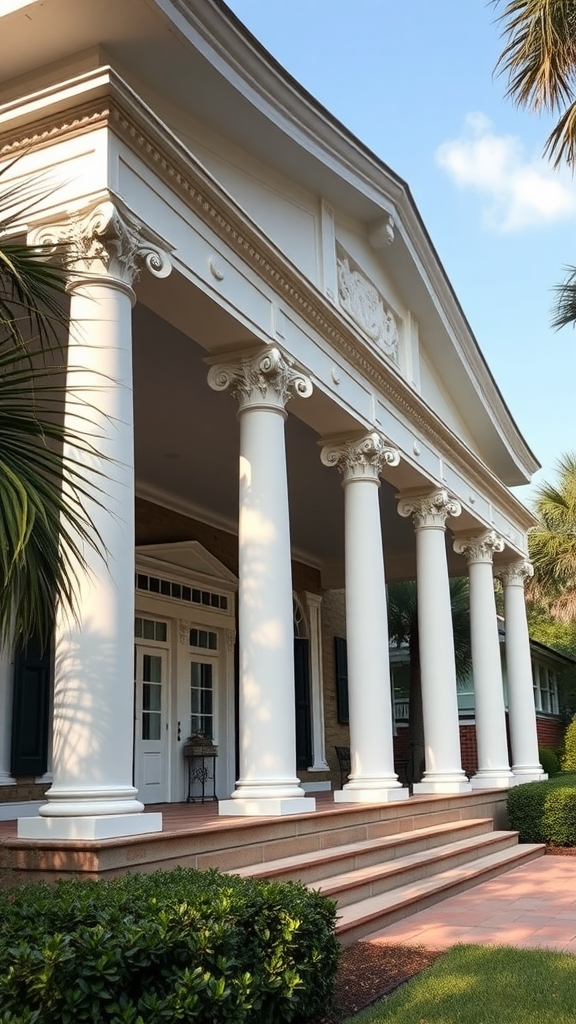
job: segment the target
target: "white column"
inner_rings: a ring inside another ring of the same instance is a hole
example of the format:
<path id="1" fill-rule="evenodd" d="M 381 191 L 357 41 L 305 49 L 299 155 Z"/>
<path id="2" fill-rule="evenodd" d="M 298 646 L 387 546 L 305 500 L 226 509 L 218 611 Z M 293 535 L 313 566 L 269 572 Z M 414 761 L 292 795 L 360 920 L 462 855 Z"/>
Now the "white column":
<path id="1" fill-rule="evenodd" d="M 312 724 L 312 742 L 313 762 L 308 771 L 315 772 L 329 772 L 329 766 L 326 760 L 325 745 L 325 729 L 323 683 L 321 617 L 321 610 L 322 596 L 307 591 L 304 595 L 309 623 L 310 676 Z"/>
<path id="2" fill-rule="evenodd" d="M 462 506 L 443 489 L 430 493 L 401 497 L 398 507 L 399 515 L 413 517 L 416 537 L 419 639 L 426 768 L 422 781 L 414 785 L 414 793 L 456 793 L 470 791 L 470 785 L 461 766 L 461 760 L 453 633 L 445 540 L 445 525 L 447 516 L 459 516 Z"/>
<path id="3" fill-rule="evenodd" d="M 453 545 L 455 552 L 466 556 L 469 571 L 471 635 L 478 769 L 471 781 L 472 789 L 493 788 L 506 788 L 515 782 L 509 765 L 501 659 L 492 569 L 494 552 L 502 552 L 505 541 L 492 530 L 476 537 L 456 538 Z"/>
<path id="4" fill-rule="evenodd" d="M 13 656 L 6 650 L 1 650 L 0 655 L 0 786 L 16 785 L 16 781 L 10 772 L 12 715 L 14 663 Z"/>
<path id="5" fill-rule="evenodd" d="M 226 815 L 281 815 L 315 810 L 314 798 L 306 798 L 296 775 L 293 620 L 290 535 L 284 427 L 286 416 L 285 405 L 294 394 L 307 398 L 313 389 L 310 380 L 294 369 L 288 359 L 274 346 L 212 365 L 207 379 L 214 390 L 229 389 L 239 403 L 240 441 L 239 541 L 240 777 L 230 800 L 220 801 L 219 812 Z"/>
<path id="6" fill-rule="evenodd" d="M 345 586 L 351 768 L 348 783 L 333 795 L 336 802 L 376 803 L 409 798 L 408 790 L 402 787 L 394 770 L 393 732 L 387 608 L 381 523 L 379 503 L 380 472 L 383 464 L 398 465 L 400 455 L 375 432 L 357 440 L 345 440 L 323 446 L 321 457 L 324 465 L 339 466 L 345 495 Z"/>
<path id="7" fill-rule="evenodd" d="M 520 560 L 498 568 L 497 574 L 503 583 L 505 619 L 505 643 L 510 734 L 512 753 L 512 770 L 517 783 L 543 780 L 547 778 L 539 761 L 536 715 L 533 690 L 530 644 L 524 594 L 524 583 L 533 573 L 531 562 Z"/>
<path id="8" fill-rule="evenodd" d="M 38 818 L 21 819 L 18 832 L 22 838 L 100 839 L 161 830 L 161 815 L 145 814 L 132 783 L 133 731 L 134 541 L 134 461 L 131 311 L 135 296 L 131 286 L 141 259 L 156 276 L 166 276 L 171 266 L 163 253 L 150 240 L 151 232 L 119 212 L 111 203 L 102 203 L 73 227 L 79 275 L 69 280 L 70 322 L 65 420 L 71 439 L 67 445 L 68 454 L 80 462 L 89 493 L 84 502 L 106 556 L 105 560 L 78 536 L 77 542 L 87 562 L 86 570 L 70 555 L 76 582 L 77 621 L 59 611 L 57 617 L 53 724 L 53 782 Z M 74 435 L 83 437 L 95 447 L 92 454 L 74 444 Z"/>

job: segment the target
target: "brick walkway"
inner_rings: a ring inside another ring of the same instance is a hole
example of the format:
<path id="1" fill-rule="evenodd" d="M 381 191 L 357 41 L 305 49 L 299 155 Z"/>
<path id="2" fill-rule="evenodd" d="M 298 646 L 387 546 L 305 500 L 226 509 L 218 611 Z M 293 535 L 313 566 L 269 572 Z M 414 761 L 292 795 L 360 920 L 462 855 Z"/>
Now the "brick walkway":
<path id="1" fill-rule="evenodd" d="M 458 943 L 477 943 L 491 945 L 509 945 L 528 948 L 548 948 L 576 953 L 576 857 L 542 856 L 542 857 L 435 905 L 398 923 L 372 933 L 364 941 L 423 946 L 433 949 L 443 949 Z"/>

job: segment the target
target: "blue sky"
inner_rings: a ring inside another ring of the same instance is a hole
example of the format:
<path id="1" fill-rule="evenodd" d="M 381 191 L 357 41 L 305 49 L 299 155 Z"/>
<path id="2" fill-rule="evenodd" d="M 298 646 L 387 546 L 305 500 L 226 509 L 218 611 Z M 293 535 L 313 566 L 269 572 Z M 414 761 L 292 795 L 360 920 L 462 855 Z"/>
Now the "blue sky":
<path id="1" fill-rule="evenodd" d="M 521 111 L 505 98 L 505 80 L 492 75 L 502 45 L 493 5 L 479 0 L 228 0 L 229 6 L 285 68 L 358 137 L 407 181 L 440 257 L 512 415 L 543 468 L 533 481 L 553 480 L 555 464 L 561 453 L 576 447 L 574 401 L 576 381 L 576 335 L 571 327 L 555 333 L 548 325 L 554 287 L 564 276 L 563 267 L 576 261 L 576 183 L 566 171 L 555 175 L 541 153 L 553 120 Z M 528 503 L 531 490 L 523 488 L 515 493 Z"/>

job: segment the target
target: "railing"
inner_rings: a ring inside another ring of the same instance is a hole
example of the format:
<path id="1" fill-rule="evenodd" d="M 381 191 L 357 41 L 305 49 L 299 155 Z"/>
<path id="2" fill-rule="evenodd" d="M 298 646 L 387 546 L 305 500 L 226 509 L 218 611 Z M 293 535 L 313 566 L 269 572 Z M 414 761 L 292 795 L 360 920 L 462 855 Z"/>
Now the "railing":
<path id="1" fill-rule="evenodd" d="M 394 709 L 395 721 L 407 721 L 409 718 L 409 701 L 405 700 L 394 700 Z"/>

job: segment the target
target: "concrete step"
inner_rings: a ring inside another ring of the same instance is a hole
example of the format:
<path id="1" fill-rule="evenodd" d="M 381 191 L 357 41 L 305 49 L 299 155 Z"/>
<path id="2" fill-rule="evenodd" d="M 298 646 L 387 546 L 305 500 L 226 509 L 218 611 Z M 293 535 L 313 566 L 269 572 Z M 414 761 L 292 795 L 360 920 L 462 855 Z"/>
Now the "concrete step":
<path id="1" fill-rule="evenodd" d="M 369 866 L 333 875 L 313 887 L 337 901 L 340 908 L 380 894 L 404 887 L 463 864 L 469 864 L 496 852 L 518 846 L 518 832 L 498 831 L 447 842 L 443 845 L 401 856 L 390 862 Z"/>
<path id="2" fill-rule="evenodd" d="M 343 906 L 338 917 L 336 933 L 342 945 L 349 945 L 371 933 L 458 893 L 542 855 L 545 848 L 539 844 L 522 844 L 499 850 L 466 863 L 451 867 L 432 876 L 408 883 L 392 890 Z"/>
<path id="3" fill-rule="evenodd" d="M 245 876 L 282 880 L 301 880 L 308 884 L 332 877 L 336 873 L 341 874 L 374 865 L 378 865 L 412 855 L 418 855 L 430 849 L 487 834 L 493 835 L 493 823 L 491 818 L 477 818 L 468 820 L 449 822 L 366 840 L 330 846 L 325 848 L 274 859 L 236 869 L 230 869 L 233 873 Z"/>

